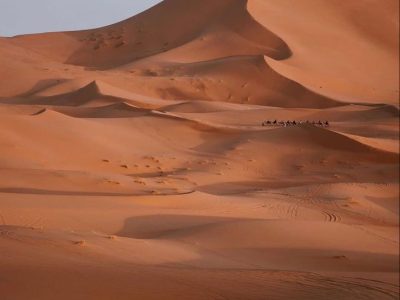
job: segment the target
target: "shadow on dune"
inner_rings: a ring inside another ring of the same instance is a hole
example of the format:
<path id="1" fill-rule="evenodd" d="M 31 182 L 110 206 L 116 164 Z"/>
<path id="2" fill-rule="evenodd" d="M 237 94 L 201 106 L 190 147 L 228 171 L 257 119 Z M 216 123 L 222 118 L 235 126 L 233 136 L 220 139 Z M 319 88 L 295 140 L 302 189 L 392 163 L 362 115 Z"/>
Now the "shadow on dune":
<path id="1" fill-rule="evenodd" d="M 38 105 L 46 105 L 59 106 L 74 107 L 88 105 L 92 103 L 101 103 L 102 105 L 107 104 L 108 105 L 126 101 L 126 99 L 115 96 L 102 93 L 101 88 L 96 81 L 92 81 L 92 82 L 73 91 L 66 92 L 50 96 L 45 96 L 39 97 L 35 95 L 31 95 L 31 97 L 17 97 L 12 99 L 12 101 L 7 102 L 13 104 Z"/>
<path id="2" fill-rule="evenodd" d="M 81 191 L 71 191 L 55 190 L 51 190 L 28 188 L 0 188 L 0 193 L 19 194 L 44 195 L 70 196 L 108 196 L 113 197 L 144 196 L 149 195 L 156 196 L 179 195 L 189 194 L 195 192 L 192 189 L 183 191 L 163 190 L 159 191 L 156 194 L 152 193 L 154 191 L 145 191 L 129 192 L 121 193 L 103 192 Z"/>
<path id="3" fill-rule="evenodd" d="M 137 107 L 129 104 L 125 102 L 118 102 L 108 105 L 103 106 L 89 107 L 69 108 L 64 107 L 62 108 L 57 108 L 56 111 L 72 117 L 79 118 L 135 118 L 150 115 L 150 110 Z"/>
<path id="4" fill-rule="evenodd" d="M 231 218 L 207 216 L 185 215 L 149 215 L 145 216 L 132 217 L 125 220 L 123 228 L 114 235 L 125 237 L 140 239 L 153 239 L 185 229 L 195 228 L 195 227 L 226 222 L 237 220 L 235 218 Z"/>
<path id="5" fill-rule="evenodd" d="M 315 182 L 311 180 L 306 182 L 300 181 L 242 181 L 222 182 L 213 184 L 205 185 L 198 187 L 197 190 L 204 193 L 215 195 L 237 195 L 257 192 L 266 191 L 270 189 L 278 189 L 292 187 L 302 186 L 311 184 Z"/>
<path id="6" fill-rule="evenodd" d="M 130 196 L 135 195 L 137 194 L 129 193 L 111 193 L 107 192 L 73 191 L 51 190 L 40 189 L 28 188 L 0 188 L 0 193 L 21 194 L 44 195 L 48 195 L 71 196 Z M 139 193 L 136 195 L 143 195 L 143 193 Z"/>
<path id="7" fill-rule="evenodd" d="M 158 177 L 175 176 L 179 176 L 180 174 L 188 170 L 185 168 L 179 168 L 169 171 L 158 171 L 154 172 L 138 173 L 127 174 L 127 176 L 145 178 L 154 178 Z M 171 179 L 182 179 L 180 178 L 175 178 L 171 177 Z"/>

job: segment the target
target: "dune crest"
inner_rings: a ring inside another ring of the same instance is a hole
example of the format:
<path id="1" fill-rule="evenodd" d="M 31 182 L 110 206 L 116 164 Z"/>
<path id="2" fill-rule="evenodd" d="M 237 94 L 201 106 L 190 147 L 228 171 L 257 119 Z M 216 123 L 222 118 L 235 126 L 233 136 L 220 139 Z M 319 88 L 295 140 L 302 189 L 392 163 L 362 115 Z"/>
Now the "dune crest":
<path id="1" fill-rule="evenodd" d="M 357 0 L 165 0 L 147 11 L 115 24 L 90 30 L 36 34 L 0 39 L 0 299 L 124 300 L 285 299 L 316 300 L 399 299 L 399 125 L 398 80 L 394 66 L 398 65 L 398 0 Z"/>

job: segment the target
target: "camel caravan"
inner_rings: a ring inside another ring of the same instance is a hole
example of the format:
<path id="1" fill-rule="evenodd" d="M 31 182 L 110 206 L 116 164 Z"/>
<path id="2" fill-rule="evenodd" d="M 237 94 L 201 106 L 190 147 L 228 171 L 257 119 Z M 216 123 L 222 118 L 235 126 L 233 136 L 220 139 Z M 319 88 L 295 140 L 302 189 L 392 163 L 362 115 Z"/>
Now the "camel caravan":
<path id="1" fill-rule="evenodd" d="M 302 121 L 281 121 L 275 120 L 273 121 L 267 120 L 262 122 L 262 126 L 277 126 L 284 127 L 295 126 L 303 124 L 308 124 L 321 127 L 329 127 L 330 125 L 328 121 L 325 121 L 323 122 L 319 120 L 320 121 L 308 121 L 310 120 Z"/>

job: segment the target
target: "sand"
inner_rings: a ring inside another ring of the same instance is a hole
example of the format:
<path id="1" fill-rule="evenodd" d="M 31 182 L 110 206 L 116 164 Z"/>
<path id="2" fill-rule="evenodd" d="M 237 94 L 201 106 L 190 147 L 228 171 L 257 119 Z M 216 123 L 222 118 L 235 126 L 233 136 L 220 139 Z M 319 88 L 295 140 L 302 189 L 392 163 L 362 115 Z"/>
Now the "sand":
<path id="1" fill-rule="evenodd" d="M 359 1 L 343 1 L 206 0 L 166 0 L 150 10 L 114 25 L 86 31 L 36 34 L 0 39 L 0 294 L 2 299 L 381 299 L 399 299 L 399 168 L 398 1 L 364 1 L 369 5 L 358 5 Z M 330 121 L 329 128 L 304 124 L 293 126 L 260 126 L 266 120 Z"/>

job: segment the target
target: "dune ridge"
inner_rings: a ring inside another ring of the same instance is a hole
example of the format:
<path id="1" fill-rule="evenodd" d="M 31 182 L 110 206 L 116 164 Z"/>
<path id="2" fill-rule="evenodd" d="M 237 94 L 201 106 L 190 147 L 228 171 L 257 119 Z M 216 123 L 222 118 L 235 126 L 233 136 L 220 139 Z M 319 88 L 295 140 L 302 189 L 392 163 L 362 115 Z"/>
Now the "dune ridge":
<path id="1" fill-rule="evenodd" d="M 130 299 L 250 299 L 327 299 L 399 299 L 399 125 L 398 80 L 394 67 L 398 61 L 398 1 L 318 0 L 309 1 L 267 0 L 165 0 L 147 11 L 112 25 L 83 31 L 35 34 L 0 39 L 0 295 L 6 299 Z"/>

